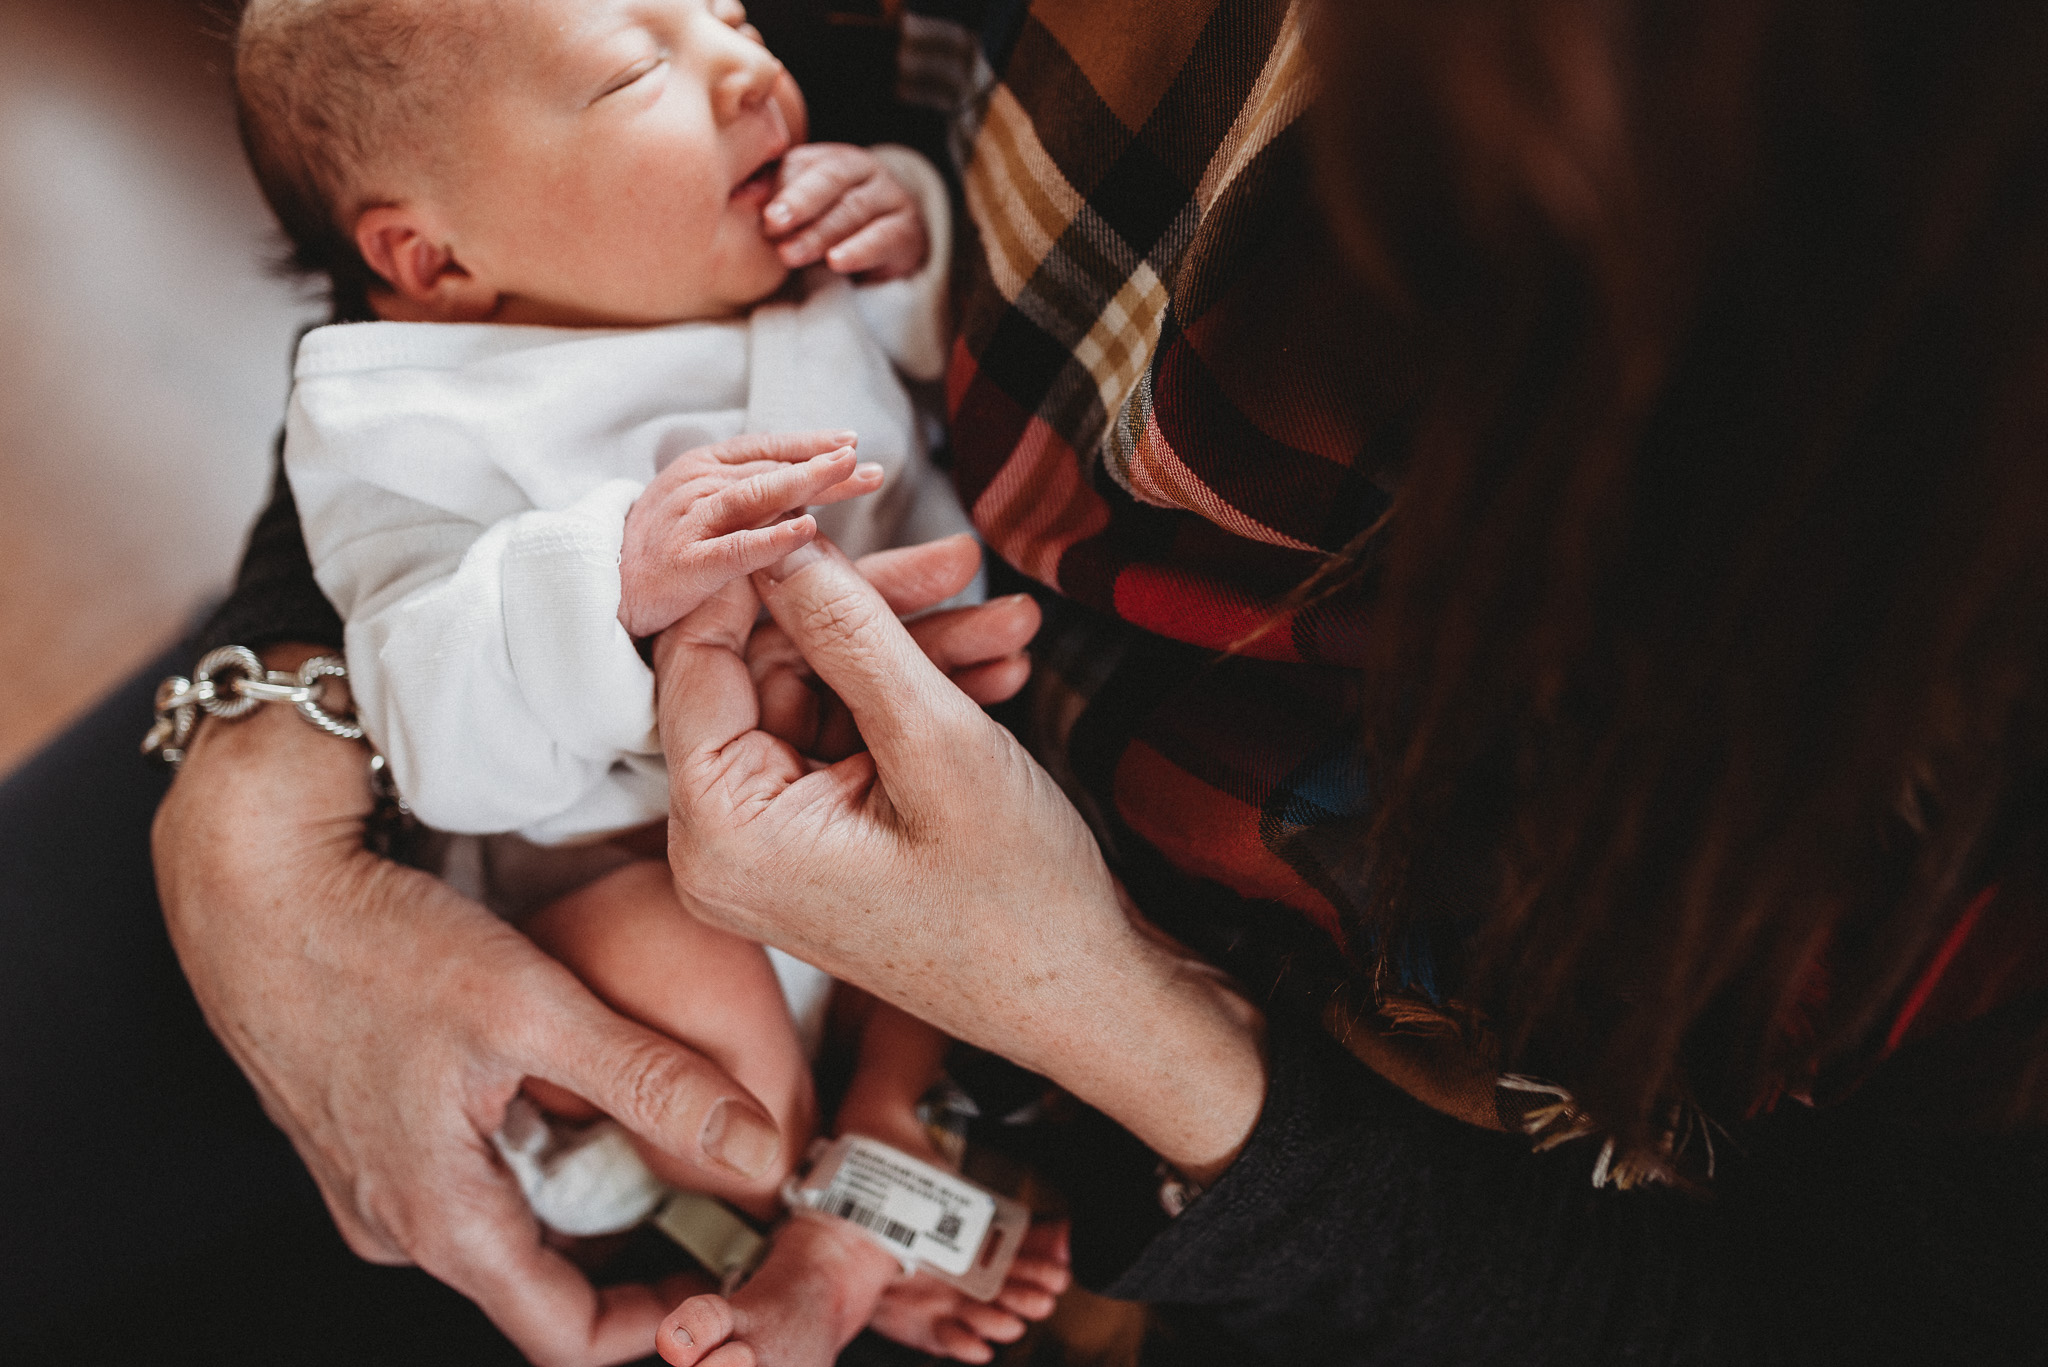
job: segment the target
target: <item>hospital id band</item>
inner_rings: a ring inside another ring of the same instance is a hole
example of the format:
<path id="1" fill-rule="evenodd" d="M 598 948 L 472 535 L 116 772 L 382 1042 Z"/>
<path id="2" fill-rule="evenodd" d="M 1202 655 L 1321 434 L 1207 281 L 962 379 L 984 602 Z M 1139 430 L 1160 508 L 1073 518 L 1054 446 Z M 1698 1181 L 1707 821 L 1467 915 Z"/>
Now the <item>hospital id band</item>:
<path id="1" fill-rule="evenodd" d="M 1025 1206 L 871 1138 L 846 1136 L 815 1149 L 810 1171 L 784 1185 L 783 1196 L 795 1216 L 844 1222 L 895 1256 L 907 1272 L 927 1273 L 979 1300 L 990 1301 L 1000 1292 L 1031 1219 Z"/>

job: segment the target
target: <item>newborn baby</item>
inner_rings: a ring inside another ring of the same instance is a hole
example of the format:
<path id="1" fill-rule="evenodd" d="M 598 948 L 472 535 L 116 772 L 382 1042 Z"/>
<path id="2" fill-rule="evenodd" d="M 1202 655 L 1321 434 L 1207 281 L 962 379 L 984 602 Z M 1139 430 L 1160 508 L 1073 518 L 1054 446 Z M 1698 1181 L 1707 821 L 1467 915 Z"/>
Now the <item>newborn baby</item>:
<path id="1" fill-rule="evenodd" d="M 806 114 L 794 83 L 726 0 L 252 0 L 239 27 L 236 71 L 245 144 L 302 267 L 328 275 L 340 314 L 379 319 L 313 330 L 300 345 L 285 457 L 319 583 L 342 614 L 358 714 L 416 814 L 440 830 L 520 835 L 535 884 L 561 892 L 526 929 L 617 1009 L 702 1049 L 773 1113 L 784 1158 L 800 1152 L 812 1128 L 812 1080 L 777 977 L 803 990 L 804 967 L 699 924 L 677 902 L 659 851 L 668 795 L 642 643 L 738 578 L 827 531 L 852 554 L 966 529 L 957 501 L 925 463 L 914 413 L 895 371 L 935 379 L 943 364 L 947 197 L 935 172 L 907 150 L 802 145 Z M 657 1347 L 671 1362 L 827 1363 L 865 1322 L 917 1347 L 978 1361 L 1046 1312 L 1065 1277 L 1041 1237 L 992 1306 L 921 1279 L 899 1283 L 895 1259 L 849 1227 L 801 1220 L 784 1226 L 759 1273 L 732 1298 L 694 1297 L 665 1322 Z M 913 1108 L 937 1075 L 945 1041 L 893 1008 L 872 1005 L 841 1124 L 938 1162 Z M 542 1109 L 573 1120 L 589 1108 L 537 1079 L 526 1090 Z M 656 1151 L 643 1152 L 660 1176 L 682 1176 Z"/>

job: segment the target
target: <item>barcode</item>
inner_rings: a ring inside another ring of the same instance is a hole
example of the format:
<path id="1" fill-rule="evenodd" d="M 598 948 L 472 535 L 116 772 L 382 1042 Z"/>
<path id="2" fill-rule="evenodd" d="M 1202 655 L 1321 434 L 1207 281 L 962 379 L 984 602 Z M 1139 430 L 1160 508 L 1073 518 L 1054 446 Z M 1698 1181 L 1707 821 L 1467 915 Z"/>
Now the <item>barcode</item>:
<path id="1" fill-rule="evenodd" d="M 917 1232 L 912 1228 L 885 1216 L 877 1209 L 857 1202 L 849 1197 L 842 1197 L 832 1213 L 865 1228 L 879 1233 L 885 1238 L 908 1248 L 914 1244 Z"/>

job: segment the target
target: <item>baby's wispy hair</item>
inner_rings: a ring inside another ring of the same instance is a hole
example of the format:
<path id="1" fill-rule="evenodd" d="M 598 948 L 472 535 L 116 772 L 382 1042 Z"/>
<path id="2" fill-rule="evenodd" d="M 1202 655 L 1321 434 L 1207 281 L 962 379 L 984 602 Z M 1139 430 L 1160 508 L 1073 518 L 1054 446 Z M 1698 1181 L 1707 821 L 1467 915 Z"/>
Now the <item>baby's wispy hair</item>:
<path id="1" fill-rule="evenodd" d="M 370 318 L 369 294 L 382 284 L 353 240 L 357 217 L 390 190 L 388 177 L 397 167 L 422 165 L 444 125 L 459 76 L 480 45 L 467 6 L 430 0 L 249 0 L 236 27 L 234 67 L 238 125 L 253 172 L 291 247 L 287 263 L 294 271 L 327 278 L 337 321 Z"/>

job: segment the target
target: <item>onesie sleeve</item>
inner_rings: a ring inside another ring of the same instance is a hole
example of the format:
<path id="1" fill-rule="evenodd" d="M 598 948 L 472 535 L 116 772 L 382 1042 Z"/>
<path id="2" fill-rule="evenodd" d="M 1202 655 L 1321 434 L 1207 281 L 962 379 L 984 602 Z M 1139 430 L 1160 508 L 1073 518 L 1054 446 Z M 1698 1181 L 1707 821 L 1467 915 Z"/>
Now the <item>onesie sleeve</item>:
<path id="1" fill-rule="evenodd" d="M 945 181 L 925 157 L 906 147 L 884 143 L 870 150 L 917 200 L 927 228 L 930 249 L 924 266 L 912 276 L 879 284 L 857 286 L 854 293 L 862 320 L 899 370 L 913 380 L 932 383 L 943 376 L 951 334 L 948 289 L 952 248 L 951 205 Z"/>
<path id="2" fill-rule="evenodd" d="M 631 823 L 637 812 L 590 813 L 586 820 L 562 819 L 580 807 L 604 806 L 605 779 L 622 757 L 656 752 L 652 675 L 617 619 L 624 518 L 640 487 L 630 480 L 608 480 L 563 509 L 522 511 L 485 524 L 344 473 L 293 441 L 288 434 L 287 458 L 317 579 L 346 621 L 344 640 L 359 717 L 389 763 L 401 794 L 424 823 L 445 831 L 482 833 L 521 830 L 541 840 Z"/>

